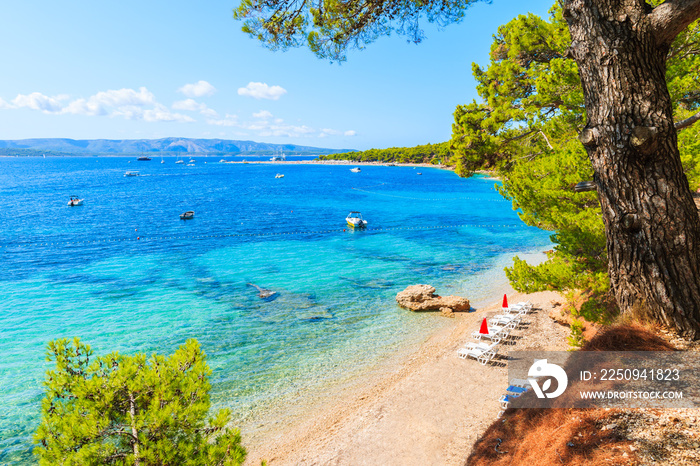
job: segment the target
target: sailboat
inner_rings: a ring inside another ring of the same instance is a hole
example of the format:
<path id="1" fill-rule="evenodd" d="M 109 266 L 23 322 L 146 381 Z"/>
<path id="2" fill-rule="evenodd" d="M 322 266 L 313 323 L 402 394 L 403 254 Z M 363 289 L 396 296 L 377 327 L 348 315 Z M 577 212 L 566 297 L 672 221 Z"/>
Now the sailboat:
<path id="1" fill-rule="evenodd" d="M 185 163 L 178 155 L 178 157 L 175 163 L 178 164 L 183 164 Z"/>

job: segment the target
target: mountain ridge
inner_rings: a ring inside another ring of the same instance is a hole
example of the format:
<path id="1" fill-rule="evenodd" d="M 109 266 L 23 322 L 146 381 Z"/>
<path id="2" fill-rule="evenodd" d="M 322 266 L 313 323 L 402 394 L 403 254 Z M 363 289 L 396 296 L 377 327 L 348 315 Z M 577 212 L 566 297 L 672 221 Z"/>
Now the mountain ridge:
<path id="1" fill-rule="evenodd" d="M 159 139 L 88 139 L 52 138 L 38 138 L 15 140 L 0 140 L 0 149 L 14 149 L 58 152 L 76 155 L 121 155 L 148 153 L 178 154 L 182 153 L 199 154 L 273 154 L 277 153 L 318 155 L 353 151 L 346 149 L 330 149 L 292 144 L 279 144 L 263 143 L 245 140 L 209 139 L 168 137 Z"/>

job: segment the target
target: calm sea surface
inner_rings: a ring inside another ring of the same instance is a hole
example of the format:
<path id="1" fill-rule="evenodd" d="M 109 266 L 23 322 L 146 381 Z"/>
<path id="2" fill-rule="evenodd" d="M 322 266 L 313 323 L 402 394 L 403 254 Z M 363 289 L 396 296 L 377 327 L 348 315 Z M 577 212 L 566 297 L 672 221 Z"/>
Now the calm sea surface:
<path id="1" fill-rule="evenodd" d="M 494 189 L 494 181 L 477 177 L 464 180 L 447 171 L 423 168 L 366 166 L 360 173 L 350 173 L 349 166 L 299 165 L 221 164 L 219 158 L 196 157 L 195 167 L 175 163 L 176 158 L 139 162 L 132 158 L 85 158 L 0 158 L 0 384 L 0 464 L 32 464 L 31 437 L 39 421 L 47 342 L 56 338 L 78 336 L 101 355 L 114 351 L 171 353 L 189 338 L 197 338 L 206 352 L 213 371 L 213 401 L 217 407 L 231 407 L 239 426 L 253 425 L 257 415 L 283 403 L 294 403 L 332 385 L 346 381 L 402 348 L 419 343 L 447 320 L 431 315 L 410 313 L 395 306 L 395 294 L 411 284 L 430 283 L 441 293 L 467 296 L 475 307 L 498 300 L 498 292 L 507 284 L 503 270 L 514 254 L 540 253 L 550 247 L 549 233 L 524 226 L 510 206 Z M 367 231 L 346 231 L 345 218 L 350 210 L 359 210 L 369 223 Z M 251 284 L 278 292 L 272 299 L 263 300 Z M 71 194 L 85 199 L 83 206 L 66 206 Z M 194 220 L 180 221 L 179 213 L 195 210 Z M 141 172 L 139 177 L 124 177 L 126 170 Z"/>

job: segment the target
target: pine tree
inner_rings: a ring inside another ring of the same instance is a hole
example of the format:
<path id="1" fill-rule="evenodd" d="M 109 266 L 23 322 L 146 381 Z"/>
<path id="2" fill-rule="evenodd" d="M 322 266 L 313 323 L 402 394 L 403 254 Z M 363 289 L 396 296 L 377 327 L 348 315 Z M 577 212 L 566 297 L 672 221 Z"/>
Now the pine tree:
<path id="1" fill-rule="evenodd" d="M 89 346 L 76 338 L 72 342 L 62 338 L 48 343 L 47 360 L 56 363 L 55 368 L 47 372 L 45 383 L 46 395 L 42 402 L 42 421 L 35 435 L 35 453 L 41 465 L 213 465 L 232 466 L 242 464 L 246 455 L 239 432 L 227 427 L 230 415 L 229 410 L 222 410 L 208 418 L 210 406 L 210 369 L 205 361 L 205 355 L 196 340 L 189 340 L 170 356 L 136 354 L 128 356 L 115 353 L 95 358 Z"/>

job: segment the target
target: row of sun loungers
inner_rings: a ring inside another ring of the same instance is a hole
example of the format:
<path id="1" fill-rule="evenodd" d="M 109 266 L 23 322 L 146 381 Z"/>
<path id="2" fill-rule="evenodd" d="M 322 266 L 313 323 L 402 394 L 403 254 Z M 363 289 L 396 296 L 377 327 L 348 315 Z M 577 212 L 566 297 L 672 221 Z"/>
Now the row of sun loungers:
<path id="1" fill-rule="evenodd" d="M 509 336 L 511 331 L 515 329 L 520 324 L 522 317 L 528 313 L 532 307 L 531 302 L 521 302 L 503 309 L 503 314 L 497 315 L 489 319 L 485 330 L 483 327 L 479 330 L 472 332 L 472 337 L 478 341 L 467 343 L 465 347 L 458 350 L 458 356 L 463 359 L 474 358 L 484 366 L 498 354 L 498 344 Z M 488 339 L 490 343 L 483 341 Z"/>
<path id="2" fill-rule="evenodd" d="M 532 304 L 528 301 L 502 308 L 502 313 L 485 320 L 482 324 L 482 328 L 473 332 L 471 336 L 478 341 L 468 343 L 458 351 L 458 357 L 465 359 L 472 357 L 484 366 L 498 354 L 499 343 L 509 337 L 511 331 L 515 330 L 520 324 L 523 318 L 532 308 Z M 498 399 L 501 410 L 498 415 L 499 419 L 508 408 L 513 400 L 532 388 L 530 382 L 524 379 L 511 379 L 509 385 L 506 389 L 506 393 Z M 490 340 L 489 344 L 484 340 Z M 504 307 L 506 302 L 504 296 Z"/>

